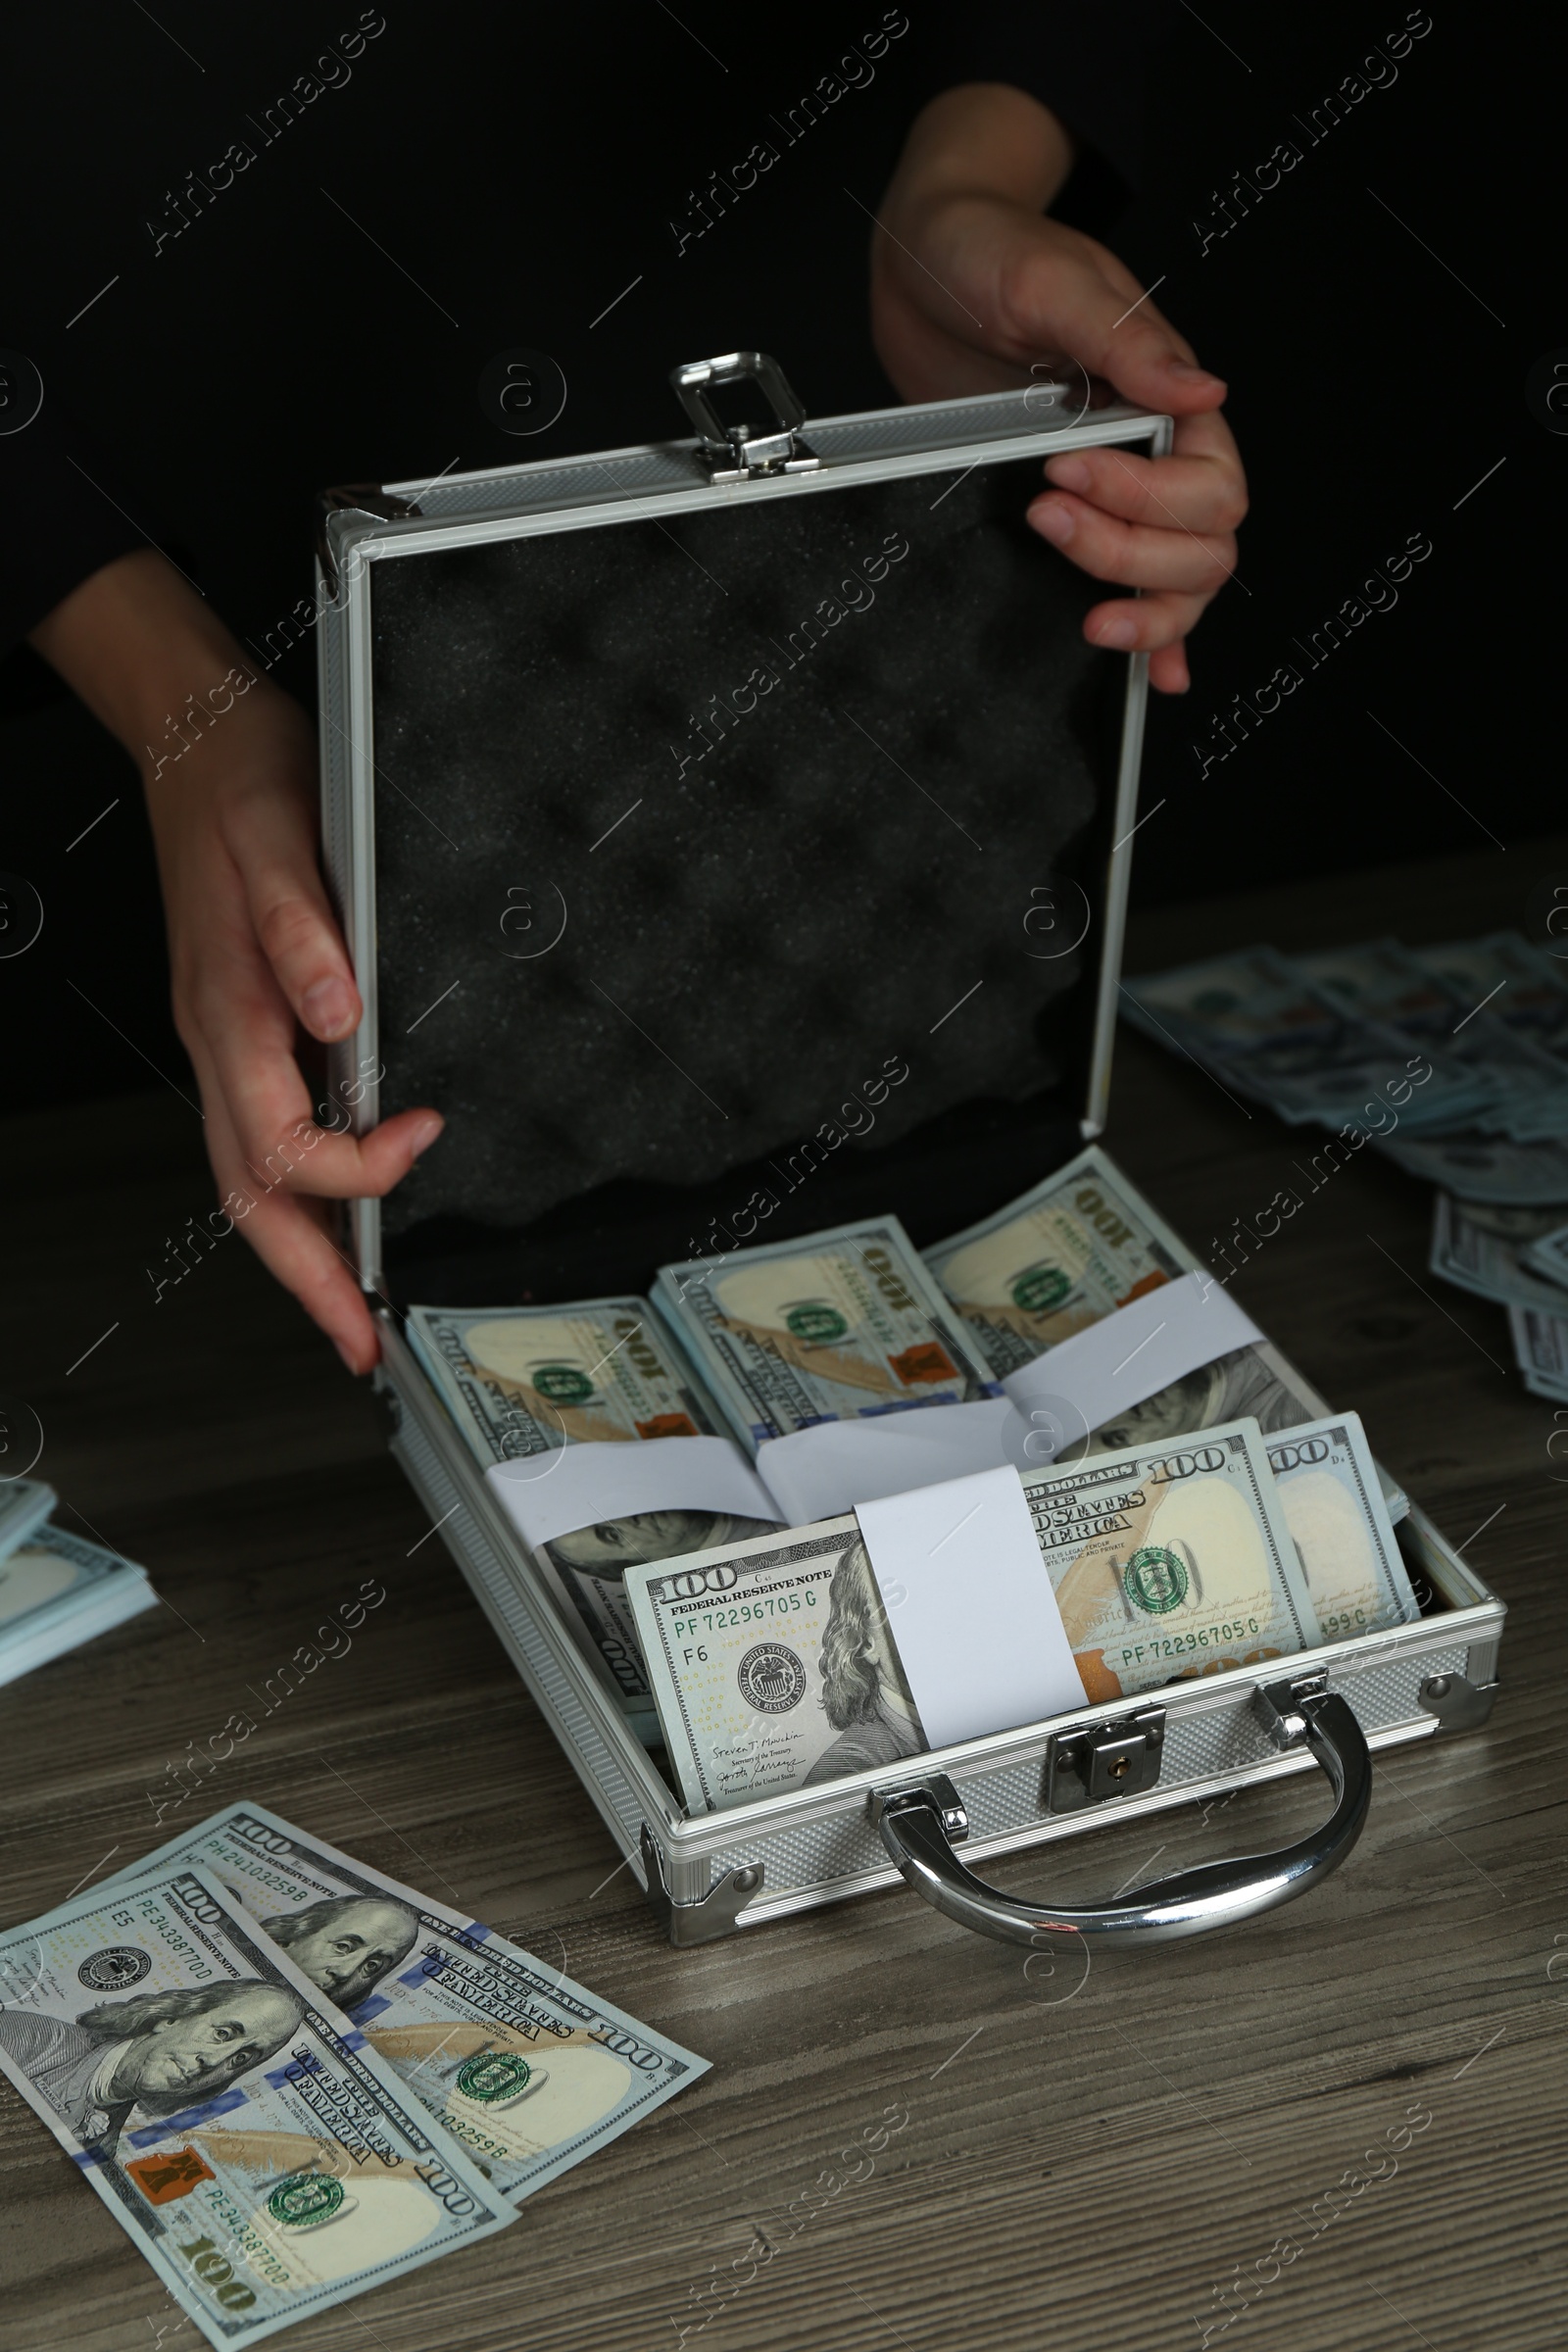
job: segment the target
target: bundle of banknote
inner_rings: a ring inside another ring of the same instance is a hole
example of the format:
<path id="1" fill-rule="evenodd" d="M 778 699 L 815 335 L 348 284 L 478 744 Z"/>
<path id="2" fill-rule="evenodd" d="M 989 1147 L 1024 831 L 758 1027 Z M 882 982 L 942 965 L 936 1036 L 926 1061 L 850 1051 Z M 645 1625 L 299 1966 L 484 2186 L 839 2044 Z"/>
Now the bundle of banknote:
<path id="1" fill-rule="evenodd" d="M 1456 1200 L 1440 1191 L 1435 1198 L 1430 1265 L 1434 1273 L 1456 1286 L 1507 1306 L 1534 1307 L 1547 1315 L 1568 1313 L 1568 1228 L 1563 1225 L 1561 1206 L 1538 1208 L 1487 1204 Z"/>
<path id="2" fill-rule="evenodd" d="M 260 1807 L 238 1803 L 214 1816 L 90 1893 L 0 1937 L 0 2067 L 78 2165 L 175 2300 L 216 2346 L 244 2345 L 506 2227 L 527 2195 L 661 2105 L 708 2066 L 474 1921 L 360 1863 Z"/>
<path id="3" fill-rule="evenodd" d="M 52 1488 L 41 1482 L 20 1477 L 0 1486 L 0 1684 L 8 1683 L 84 1643 L 158 1601 L 144 1569 L 52 1522 L 58 1499 Z"/>
<path id="4" fill-rule="evenodd" d="M 1528 1389 L 1542 1396 L 1568 1404 L 1568 1294 L 1563 1295 L 1562 1310 L 1556 1313 L 1526 1305 L 1509 1305 L 1510 1332 L 1517 1363 Z"/>
<path id="5" fill-rule="evenodd" d="M 1568 969 L 1513 932 L 1418 950 L 1388 939 L 1292 958 L 1262 947 L 1124 983 L 1126 1016 L 1157 1041 L 1188 1055 L 1233 1092 L 1263 1102 L 1293 1123 L 1309 1120 L 1358 1132 L 1409 1171 L 1467 1200 L 1521 1207 L 1568 1201 Z"/>
<path id="6" fill-rule="evenodd" d="M 1002 1387 L 975 1348 L 959 1336 L 958 1325 L 897 1217 L 888 1214 L 783 1243 L 660 1267 L 655 1297 L 697 1359 L 733 1431 L 754 1454 L 761 1443 L 818 1424 L 1000 1396 Z"/>
<path id="7" fill-rule="evenodd" d="M 1098 1702 L 1277 1658 L 1415 1619 L 1417 1607 L 1357 1416 L 1346 1413 L 1266 1437 L 1250 1418 L 1206 1431 L 1183 1448 L 1134 1448 L 1022 1476 L 1040 1550 L 1088 1700 Z M 671 1759 L 689 1811 L 714 1811 L 891 1763 L 929 1746 L 897 1647 L 898 1593 L 883 1595 L 854 1514 L 629 1574 L 628 1587 Z"/>
<path id="8" fill-rule="evenodd" d="M 992 1372 L 1000 1380 L 1106 1315 L 1198 1267 L 1200 1261 L 1097 1147 L 1090 1147 L 1020 1199 L 928 1250 L 923 1258 Z M 1250 1415 L 1267 1431 L 1291 1426 L 1328 1410 L 1323 1399 L 1269 1343 L 1237 1348 L 1153 1394 L 1090 1435 L 1092 1449 L 1125 1448 Z"/>
<path id="9" fill-rule="evenodd" d="M 655 1308 L 642 1298 L 618 1298 L 549 1306 L 462 1309 L 415 1305 L 408 1314 L 407 1336 L 474 1456 L 483 1468 L 583 1443 L 629 1442 L 722 1433 L 725 1419 Z M 667 1509 L 609 1518 L 564 1534 L 539 1548 L 540 1565 L 586 1631 L 631 1728 L 650 1744 L 657 1740 L 658 1728 L 624 1598 L 623 1577 L 630 1564 L 739 1540 L 775 1524 L 709 1511 Z"/>

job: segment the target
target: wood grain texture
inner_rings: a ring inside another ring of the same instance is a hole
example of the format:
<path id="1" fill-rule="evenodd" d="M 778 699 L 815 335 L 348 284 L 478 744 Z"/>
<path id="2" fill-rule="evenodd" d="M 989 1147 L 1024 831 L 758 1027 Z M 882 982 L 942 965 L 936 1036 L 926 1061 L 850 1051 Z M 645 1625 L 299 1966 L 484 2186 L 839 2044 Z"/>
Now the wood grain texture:
<path id="1" fill-rule="evenodd" d="M 1198 2346 L 1526 2352 L 1563 2340 L 1568 1878 L 1563 1855 L 1564 1486 L 1546 1449 L 1555 1417 L 1513 1374 L 1503 1313 L 1427 1275 L 1429 1196 L 1368 1152 L 1322 1184 L 1235 1284 L 1244 1302 L 1330 1396 L 1362 1409 L 1376 1448 L 1457 1542 L 1508 1601 L 1501 1702 L 1488 1729 L 1380 1757 L 1370 1828 L 1346 1868 L 1311 1898 L 1210 1942 L 1031 1963 L 949 1925 L 902 1891 L 817 1911 L 687 1954 L 671 1950 L 384 1448 L 378 1407 L 232 1238 L 154 1305 L 146 1269 L 212 1197 L 194 1113 L 169 1090 L 6 1122 L 1 1155 L 12 1242 L 3 1302 L 7 1385 L 40 1413 L 63 1518 L 147 1563 L 167 1605 L 1 1692 L 0 1918 L 24 1921 L 231 1797 L 255 1798 L 495 1925 L 714 2061 L 696 2089 L 532 2200 L 512 2231 L 288 2335 L 297 2352 L 950 2352 Z M 0 2084 L 0 2346 L 6 2352 L 135 2352 L 198 2340 L 21 2099 Z M 1108 1146 L 1200 1250 L 1298 1177 L 1312 1144 L 1123 1031 Z M 1134 926 L 1130 970 L 1265 937 L 1287 947 L 1393 932 L 1423 941 L 1514 922 L 1544 862 L 1519 856 L 1464 858 L 1161 911 Z M 1216 1853 L 1277 1844 L 1322 1807 L 1315 1788 L 1296 1782 L 994 1865 L 1001 1885 L 1088 1895 Z M 387 1589 L 345 1653 L 258 1714 L 267 1679 L 366 1577 Z M 174 1763 L 241 1708 L 259 1728 L 190 1801 L 154 1818 Z M 1372 2180 L 1330 2221 L 1325 2196 L 1352 2167 Z M 906 2119 L 871 2156 L 862 2135 L 890 2111 Z M 1392 2153 L 1409 2109 L 1431 2120 Z"/>

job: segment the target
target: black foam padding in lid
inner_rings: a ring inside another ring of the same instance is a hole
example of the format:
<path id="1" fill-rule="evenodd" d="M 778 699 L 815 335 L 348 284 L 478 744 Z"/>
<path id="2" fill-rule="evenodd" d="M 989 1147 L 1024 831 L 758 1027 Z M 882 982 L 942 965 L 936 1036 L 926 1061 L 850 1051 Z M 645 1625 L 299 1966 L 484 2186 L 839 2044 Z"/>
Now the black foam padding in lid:
<path id="1" fill-rule="evenodd" d="M 1100 931 L 1063 956 L 1029 912 L 1080 865 L 1095 900 L 1126 662 L 1086 648 L 1080 621 L 1098 591 L 1026 527 L 1022 509 L 1041 486 L 1040 460 L 1004 459 L 974 467 L 768 499 L 740 490 L 726 506 L 379 561 L 372 576 L 377 934 L 382 1112 L 433 1102 L 448 1131 L 382 1209 L 389 1255 L 466 1226 L 514 1232 L 605 1186 L 703 1187 L 818 1131 L 852 1090 L 890 1066 L 908 1069 L 881 1102 L 863 1155 L 974 1099 L 1019 1102 L 1063 1084 L 1083 1099 Z"/>

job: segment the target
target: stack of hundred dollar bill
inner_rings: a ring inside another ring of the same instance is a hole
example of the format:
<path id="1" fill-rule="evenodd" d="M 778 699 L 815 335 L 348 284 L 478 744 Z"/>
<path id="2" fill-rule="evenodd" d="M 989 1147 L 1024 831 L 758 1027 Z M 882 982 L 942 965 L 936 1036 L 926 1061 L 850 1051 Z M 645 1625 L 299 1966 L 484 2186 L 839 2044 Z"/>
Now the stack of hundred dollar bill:
<path id="1" fill-rule="evenodd" d="M 564 1445 L 728 1432 L 753 1458 L 766 1442 L 830 1422 L 932 1411 L 1000 1395 L 1005 1375 L 1196 1266 L 1190 1250 L 1094 1146 L 987 1220 L 919 1255 L 896 1216 L 659 1269 L 653 1296 L 526 1308 L 412 1307 L 408 1336 L 478 1461 L 485 1467 Z M 1184 1670 L 1184 1660 L 1221 1657 L 1222 1625 L 1270 1656 L 1338 1634 L 1403 1620 L 1410 1593 L 1388 1524 L 1408 1508 L 1402 1494 L 1373 1463 L 1354 1420 L 1335 1421 L 1323 1399 L 1268 1342 L 1253 1342 L 1185 1375 L 1092 1433 L 1077 1454 L 1151 1462 L 1184 1434 L 1244 1427 L 1250 1434 L 1237 1475 L 1271 1486 L 1273 1473 L 1258 1447 L 1308 1425 L 1347 1482 L 1369 1482 L 1381 1519 L 1346 1556 L 1360 1563 L 1348 1582 L 1325 1561 L 1301 1571 L 1296 1545 L 1285 1556 L 1295 1614 L 1264 1603 L 1209 1621 L 1200 1596 L 1191 1648 L 1149 1646 L 1154 1681 Z M 715 1513 L 662 1511 L 606 1520 L 545 1544 L 537 1556 L 621 1697 L 630 1725 L 686 1770 L 670 1741 L 672 1692 L 663 1639 L 651 1654 L 644 1570 L 775 1556 L 775 1522 L 735 1522 Z M 1197 1568 L 1196 1594 L 1217 1591 Z M 832 1546 L 833 1528 L 806 1532 Z"/>
<path id="2" fill-rule="evenodd" d="M 48 1485 L 24 1477 L 0 1485 L 0 1684 L 8 1683 L 84 1643 L 158 1601 L 144 1569 L 52 1522 L 58 1496 Z"/>
<path id="3" fill-rule="evenodd" d="M 1528 1388 L 1568 1401 L 1568 963 L 1515 932 L 1414 950 L 1392 939 L 1291 957 L 1261 947 L 1124 983 L 1126 1015 L 1147 1034 L 1197 1061 L 1227 1089 L 1267 1104 L 1288 1121 L 1315 1120 L 1340 1129 L 1339 1139 L 1310 1157 L 1313 1190 L 1367 1141 L 1437 1189 L 1431 1265 L 1435 1274 L 1508 1307 L 1515 1354 Z"/>
<path id="4" fill-rule="evenodd" d="M 1419 1612 L 1357 1415 L 1348 1412 L 1265 1437 L 1250 1417 L 1218 1425 L 1173 1444 L 1131 1446 L 1022 1476 L 1041 1557 L 1087 1700 L 1098 1704 L 1179 1681 L 1261 1665 L 1316 1645 L 1411 1622 Z M 627 1584 L 671 1763 L 689 1812 L 714 1811 L 885 1766 L 930 1747 L 898 1647 L 899 1589 L 884 1592 L 854 1514 L 628 1573 Z M 984 1605 L 977 1594 L 955 1591 L 953 1611 Z"/>
<path id="5" fill-rule="evenodd" d="M 215 2346 L 242 2347 L 507 2227 L 527 2197 L 707 2072 L 707 2064 L 467 1916 L 361 1863 L 261 1807 L 239 1801 L 185 1831 L 132 1868 L 29 1925 L 0 1933 L 0 2068 L 61 2142 L 173 2297 Z"/>

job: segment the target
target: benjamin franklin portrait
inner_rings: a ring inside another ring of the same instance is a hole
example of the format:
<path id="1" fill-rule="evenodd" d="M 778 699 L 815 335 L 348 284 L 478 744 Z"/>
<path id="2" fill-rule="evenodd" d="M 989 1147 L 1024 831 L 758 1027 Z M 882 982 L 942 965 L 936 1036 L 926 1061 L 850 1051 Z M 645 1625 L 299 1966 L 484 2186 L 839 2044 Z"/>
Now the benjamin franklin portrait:
<path id="1" fill-rule="evenodd" d="M 84 2143 L 112 2155 L 127 2123 L 163 2119 L 194 2106 L 273 2056 L 295 2030 L 304 2012 L 303 1998 L 286 1984 L 244 1979 L 221 1984 L 146 1993 L 87 2008 L 73 2022 L 20 2007 L 0 2010 L 0 2042 L 34 2086 Z"/>
<path id="2" fill-rule="evenodd" d="M 410 1952 L 418 1930 L 416 1914 L 395 1899 L 380 1895 L 352 1895 L 318 1900 L 292 1913 L 263 1920 L 264 1931 L 339 2009 L 352 2012 Z"/>
<path id="3" fill-rule="evenodd" d="M 898 1672 L 879 1595 L 863 1543 L 856 1540 L 845 1553 L 835 1574 L 819 1656 L 823 1710 L 839 1738 L 816 1758 L 802 1785 L 812 1786 L 924 1751 L 927 1746 L 912 1700 Z"/>

